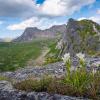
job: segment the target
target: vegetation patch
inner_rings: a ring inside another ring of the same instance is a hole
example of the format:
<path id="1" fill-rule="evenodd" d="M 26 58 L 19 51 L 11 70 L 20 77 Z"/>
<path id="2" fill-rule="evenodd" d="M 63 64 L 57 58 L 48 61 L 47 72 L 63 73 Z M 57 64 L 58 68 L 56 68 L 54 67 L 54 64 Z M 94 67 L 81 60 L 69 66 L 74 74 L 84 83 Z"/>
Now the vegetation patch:
<path id="1" fill-rule="evenodd" d="M 55 40 L 52 40 L 52 41 L 48 39 L 49 40 L 43 39 L 45 40 L 35 40 L 31 42 L 27 42 L 19 43 L 15 42 L 17 43 L 0 43 L 0 71 L 13 71 L 19 68 L 26 66 L 28 61 L 31 59 L 34 60 L 39 56 L 40 56 L 42 51 L 43 47 L 48 47 L 52 44 L 53 44 Z"/>
<path id="2" fill-rule="evenodd" d="M 0 76 L 0 81 L 7 80 L 8 81 L 10 79 L 6 78 L 8 77 Z"/>
<path id="3" fill-rule="evenodd" d="M 50 45 L 49 46 L 50 50 L 45 57 L 45 61 L 44 64 L 48 64 L 58 62 L 63 60 L 57 55 L 60 53 L 60 50 L 56 48 L 57 42 L 56 40 L 55 42 Z"/>
<path id="4" fill-rule="evenodd" d="M 20 90 L 30 91 L 34 91 L 39 92 L 47 91 L 47 89 L 49 85 L 52 80 L 52 78 L 50 77 L 43 77 L 43 78 L 39 80 L 35 79 L 31 79 L 23 81 L 19 83 L 14 84 L 14 87 Z"/>

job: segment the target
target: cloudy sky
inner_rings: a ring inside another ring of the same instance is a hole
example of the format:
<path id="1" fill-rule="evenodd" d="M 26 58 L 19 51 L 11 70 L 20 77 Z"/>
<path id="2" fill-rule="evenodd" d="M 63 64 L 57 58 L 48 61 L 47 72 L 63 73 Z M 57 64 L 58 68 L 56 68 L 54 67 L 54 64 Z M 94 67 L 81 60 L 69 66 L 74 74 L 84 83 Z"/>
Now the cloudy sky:
<path id="1" fill-rule="evenodd" d="M 45 29 L 50 27 L 54 25 L 58 25 L 67 23 L 67 22 L 69 18 L 73 18 L 78 20 L 85 19 L 83 18 L 91 19 L 95 21 L 100 24 L 100 0 L 0 0 L 0 38 L 6 38 L 11 37 L 9 38 L 14 38 L 22 34 L 22 33 L 26 27 L 37 27 L 40 29 Z"/>

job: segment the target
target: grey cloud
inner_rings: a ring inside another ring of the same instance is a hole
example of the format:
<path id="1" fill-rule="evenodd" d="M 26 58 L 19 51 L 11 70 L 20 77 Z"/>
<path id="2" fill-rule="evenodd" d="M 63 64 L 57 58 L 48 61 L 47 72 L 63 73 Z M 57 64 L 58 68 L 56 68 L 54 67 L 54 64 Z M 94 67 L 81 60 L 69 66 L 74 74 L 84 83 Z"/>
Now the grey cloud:
<path id="1" fill-rule="evenodd" d="M 6 16 L 7 17 L 28 17 L 34 15 L 35 11 L 33 7 L 34 6 L 34 3 L 32 7 L 32 5 L 31 2 L 29 3 L 25 2 L 28 1 L 28 0 L 0 0 L 0 16 L 2 17 Z M 31 0 L 29 0 L 30 2 Z"/>

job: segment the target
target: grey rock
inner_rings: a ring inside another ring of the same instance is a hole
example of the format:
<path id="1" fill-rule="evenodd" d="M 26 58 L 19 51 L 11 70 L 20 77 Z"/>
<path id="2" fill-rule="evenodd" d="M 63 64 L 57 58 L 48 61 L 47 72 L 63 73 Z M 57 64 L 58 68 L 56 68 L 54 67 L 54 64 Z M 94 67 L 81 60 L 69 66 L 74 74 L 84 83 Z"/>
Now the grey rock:
<path id="1" fill-rule="evenodd" d="M 6 72 L 0 73 L 0 76 L 4 76 L 8 78 L 13 79 L 17 82 L 24 81 L 22 80 L 27 80 L 28 78 L 33 77 L 39 79 L 40 79 L 45 75 L 50 75 L 54 77 L 58 77 L 59 78 L 65 75 L 66 73 L 66 68 L 64 64 L 62 63 L 64 62 L 56 62 L 56 63 L 45 65 L 47 66 L 39 66 L 41 67 L 37 66 L 39 67 L 32 66 L 20 69 L 14 72 Z M 100 70 L 100 66 L 92 66 L 92 67 L 90 66 L 96 63 L 96 62 L 100 62 L 100 57 L 95 58 L 89 57 L 87 58 L 86 59 L 87 68 L 85 68 L 89 71 L 93 69 L 91 68 L 97 69 L 95 70 Z M 76 59 L 73 59 L 73 65 L 76 66 L 77 64 L 77 63 Z"/>
<path id="2" fill-rule="evenodd" d="M 0 81 L 0 90 L 6 91 L 9 90 L 9 91 L 13 89 L 13 88 L 11 84 L 12 83 L 10 83 L 7 81 Z"/>
<path id="3" fill-rule="evenodd" d="M 56 62 L 58 63 L 49 64 L 45 66 L 35 67 L 31 67 L 20 69 L 14 72 L 6 72 L 0 73 L 1 76 L 4 76 L 15 80 L 19 82 L 20 81 L 25 80 L 29 78 L 31 76 L 35 77 L 39 79 L 45 75 L 50 75 L 58 77 L 64 76 L 66 72 L 65 69 L 65 68 L 62 62 Z"/>

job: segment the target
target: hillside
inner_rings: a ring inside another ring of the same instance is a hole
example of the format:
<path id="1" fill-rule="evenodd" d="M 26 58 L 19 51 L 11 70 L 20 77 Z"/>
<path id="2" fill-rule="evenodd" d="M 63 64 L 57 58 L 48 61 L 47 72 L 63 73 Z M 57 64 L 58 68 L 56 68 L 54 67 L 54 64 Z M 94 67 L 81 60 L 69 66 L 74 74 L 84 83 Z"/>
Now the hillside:
<path id="1" fill-rule="evenodd" d="M 35 27 L 30 27 L 26 28 L 22 35 L 19 37 L 13 40 L 14 42 L 18 42 L 31 41 L 37 38 L 37 39 L 46 38 L 55 38 L 61 36 L 61 34 L 65 33 L 66 29 L 66 25 L 54 25 L 56 26 L 52 26 L 51 28 L 43 30 L 41 30 Z"/>
<path id="2" fill-rule="evenodd" d="M 30 60 L 34 60 L 33 61 L 40 56 L 44 47 L 50 47 L 48 46 L 53 44 L 55 40 L 51 40 L 47 39 L 49 40 L 43 39 L 45 40 L 35 40 L 31 42 L 17 43 L 3 43 L 5 42 L 0 43 L 0 71 L 6 71 L 10 70 L 12 71 L 17 69 L 21 67 L 25 67 L 26 66 L 28 61 Z"/>

